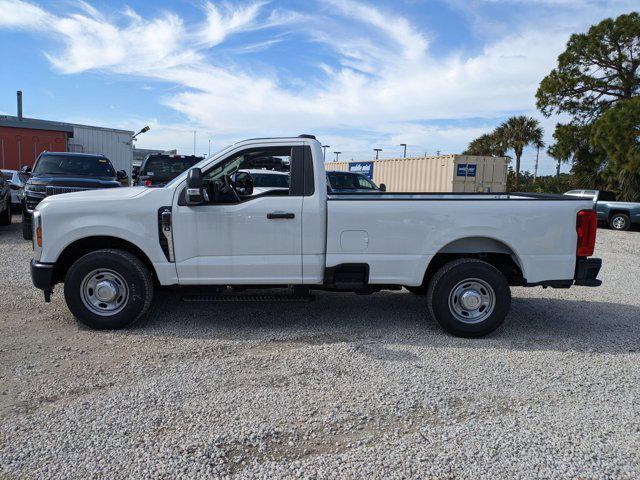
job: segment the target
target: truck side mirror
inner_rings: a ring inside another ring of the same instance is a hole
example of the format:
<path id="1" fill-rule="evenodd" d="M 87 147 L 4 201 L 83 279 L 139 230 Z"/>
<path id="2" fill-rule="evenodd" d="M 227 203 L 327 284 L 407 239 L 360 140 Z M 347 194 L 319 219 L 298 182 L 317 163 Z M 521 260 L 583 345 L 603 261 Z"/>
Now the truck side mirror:
<path id="1" fill-rule="evenodd" d="M 127 179 L 128 177 L 128 176 L 125 170 L 120 170 L 116 172 L 116 176 L 118 180 L 122 181 Z"/>
<path id="2" fill-rule="evenodd" d="M 387 189 L 385 184 L 383 183 L 382 182 L 379 186 L 380 191 L 385 192 L 386 192 Z"/>
<path id="3" fill-rule="evenodd" d="M 32 171 L 32 167 L 27 165 L 28 166 L 23 166 L 21 169 L 21 173 L 22 173 L 26 175 L 30 175 Z"/>
<path id="4" fill-rule="evenodd" d="M 208 201 L 208 196 L 206 191 L 204 188 L 203 176 L 200 168 L 191 168 L 188 173 L 187 178 L 186 203 L 191 206 L 200 205 Z"/>

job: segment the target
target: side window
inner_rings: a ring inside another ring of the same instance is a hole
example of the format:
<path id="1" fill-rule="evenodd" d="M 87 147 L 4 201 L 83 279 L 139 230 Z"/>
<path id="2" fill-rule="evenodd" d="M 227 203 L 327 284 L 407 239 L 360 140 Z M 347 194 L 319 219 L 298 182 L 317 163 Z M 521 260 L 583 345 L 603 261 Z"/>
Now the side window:
<path id="1" fill-rule="evenodd" d="M 371 182 L 365 177 L 361 176 L 358 176 L 358 178 L 359 188 L 364 189 L 373 189 L 375 188 Z"/>
<path id="2" fill-rule="evenodd" d="M 233 203 L 239 201 L 246 201 L 258 196 L 298 196 L 305 195 L 309 187 L 305 174 L 307 162 L 305 162 L 305 146 L 292 146 L 253 148 L 244 150 L 227 158 L 210 169 L 204 172 L 204 185 L 214 203 Z M 252 185 L 252 191 L 246 188 L 248 176 Z M 232 186 L 238 195 L 228 191 L 228 185 Z M 308 173 L 313 174 L 311 161 Z"/>

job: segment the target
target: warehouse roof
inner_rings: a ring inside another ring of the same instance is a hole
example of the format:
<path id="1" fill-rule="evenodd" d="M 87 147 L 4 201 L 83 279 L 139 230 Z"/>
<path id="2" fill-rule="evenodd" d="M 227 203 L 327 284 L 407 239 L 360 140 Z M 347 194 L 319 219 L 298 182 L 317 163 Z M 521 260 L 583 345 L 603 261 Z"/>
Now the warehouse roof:
<path id="1" fill-rule="evenodd" d="M 38 119 L 23 117 L 21 121 L 17 116 L 4 115 L 0 115 L 0 127 L 4 127 L 23 128 L 41 130 L 51 130 L 69 132 L 73 132 L 73 127 L 87 128 L 99 130 L 108 131 L 133 135 L 133 131 L 118 129 L 62 122 Z"/>

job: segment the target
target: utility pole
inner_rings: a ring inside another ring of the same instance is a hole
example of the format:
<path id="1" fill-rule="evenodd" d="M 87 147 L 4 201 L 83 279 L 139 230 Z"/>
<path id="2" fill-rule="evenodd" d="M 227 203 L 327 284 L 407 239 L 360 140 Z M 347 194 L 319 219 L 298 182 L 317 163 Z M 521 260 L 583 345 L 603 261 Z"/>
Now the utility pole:
<path id="1" fill-rule="evenodd" d="M 332 152 L 336 155 L 335 161 L 338 162 L 339 160 L 339 155 L 343 152 L 338 151 L 334 151 L 336 152 Z"/>
<path id="2" fill-rule="evenodd" d="M 401 143 L 400 146 L 402 146 L 404 149 L 403 154 L 403 158 L 406 158 L 407 148 L 407 144 L 405 143 Z"/>
<path id="3" fill-rule="evenodd" d="M 329 147 L 330 149 L 330 145 L 322 145 L 323 153 L 323 160 L 326 161 L 326 152 Z"/>
<path id="4" fill-rule="evenodd" d="M 373 149 L 376 153 L 375 159 L 378 160 L 379 156 L 379 152 L 383 150 L 380 148 L 375 148 Z"/>
<path id="5" fill-rule="evenodd" d="M 536 158 L 534 172 L 534 182 L 536 181 L 537 177 L 538 166 L 539 160 L 539 154 L 540 148 L 541 147 L 537 146 Z"/>
<path id="6" fill-rule="evenodd" d="M 211 154 L 211 139 L 209 139 L 208 142 L 208 156 L 212 155 Z"/>
<path id="7" fill-rule="evenodd" d="M 196 153 L 196 132 L 194 129 L 193 136 L 193 154 L 195 157 Z"/>

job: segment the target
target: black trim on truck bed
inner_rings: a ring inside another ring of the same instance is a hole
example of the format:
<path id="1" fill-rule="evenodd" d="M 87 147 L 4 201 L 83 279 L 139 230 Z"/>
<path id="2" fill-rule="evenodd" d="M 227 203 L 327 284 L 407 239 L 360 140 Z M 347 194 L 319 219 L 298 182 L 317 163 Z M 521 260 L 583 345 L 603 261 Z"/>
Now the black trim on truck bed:
<path id="1" fill-rule="evenodd" d="M 585 201 L 585 198 L 574 197 L 558 194 L 550 194 L 528 193 L 512 192 L 508 193 L 502 192 L 375 192 L 371 193 L 367 192 L 341 192 L 328 194 L 328 201 L 356 201 L 360 200 L 373 201 L 474 201 L 478 200 L 489 201 L 520 201 L 524 200 L 535 201 Z"/>

